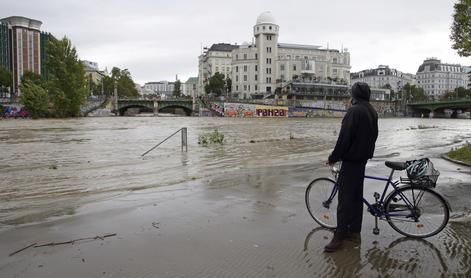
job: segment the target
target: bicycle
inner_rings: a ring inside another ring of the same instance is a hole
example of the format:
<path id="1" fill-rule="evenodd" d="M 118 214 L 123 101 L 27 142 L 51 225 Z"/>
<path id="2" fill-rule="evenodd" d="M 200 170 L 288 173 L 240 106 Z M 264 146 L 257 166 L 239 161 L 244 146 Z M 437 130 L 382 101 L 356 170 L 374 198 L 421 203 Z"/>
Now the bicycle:
<path id="1" fill-rule="evenodd" d="M 403 162 L 396 162 L 386 161 L 385 165 L 392 169 L 388 178 L 364 175 L 366 179 L 382 181 L 386 182 L 383 193 L 374 192 L 375 203 L 370 204 L 363 196 L 363 201 L 369 213 L 375 217 L 375 226 L 373 230 L 374 235 L 379 235 L 378 219 L 387 221 L 394 230 L 403 235 L 414 238 L 424 238 L 436 235 L 447 225 L 451 208 L 445 198 L 434 190 L 439 173 L 433 168 L 433 164 L 427 159 L 421 159 L 430 162 L 431 171 L 436 176 L 426 179 L 422 176 L 411 178 L 409 174 L 413 161 Z M 309 213 L 318 224 L 326 228 L 335 229 L 337 225 L 336 211 L 337 207 L 337 200 L 336 196 L 338 191 L 337 179 L 340 169 L 334 166 L 330 169 L 335 180 L 324 177 L 313 180 L 306 189 L 305 200 Z M 394 171 L 402 171 L 407 169 L 408 178 L 401 178 L 392 182 Z M 392 185 L 392 191 L 387 195 L 387 190 Z"/>

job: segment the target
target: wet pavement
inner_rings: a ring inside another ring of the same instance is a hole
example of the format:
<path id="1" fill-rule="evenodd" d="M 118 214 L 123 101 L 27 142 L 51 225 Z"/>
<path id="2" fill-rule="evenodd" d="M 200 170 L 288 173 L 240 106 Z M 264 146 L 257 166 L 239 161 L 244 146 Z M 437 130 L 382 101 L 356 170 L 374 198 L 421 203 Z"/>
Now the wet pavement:
<path id="1" fill-rule="evenodd" d="M 471 202 L 471 184 L 470 169 L 441 159 L 440 154 L 471 139 L 471 122 L 466 120 L 424 119 L 381 119 L 376 155 L 368 164 L 367 174 L 387 176 L 389 170 L 384 167 L 384 160 L 400 161 L 425 156 L 430 157 L 441 174 L 437 190 L 447 198 L 453 209 L 451 222 L 440 235 L 423 240 L 407 239 L 398 234 L 384 222 L 380 222 L 381 235 L 372 235 L 373 218 L 365 212 L 361 246 L 348 246 L 339 253 L 323 254 L 323 246 L 330 240 L 332 233 L 319 227 L 310 217 L 304 205 L 304 189 L 313 178 L 330 175 L 323 163 L 334 143 L 340 127 L 340 119 L 236 119 L 214 118 L 86 118 L 72 120 L 0 121 L 0 173 L 2 177 L 0 184 L 0 271 L 2 277 L 114 277 L 367 277 L 467 276 L 471 263 Z M 14 256 L 7 255 L 31 243 L 67 240 L 116 232 L 117 237 L 71 245 L 28 249 Z M 181 152 L 179 137 L 170 140 L 144 158 L 139 155 L 182 126 L 188 127 L 189 141 L 188 153 Z M 197 137 L 216 128 L 225 134 L 226 142 L 223 146 L 202 147 L 197 144 Z M 381 191 L 382 184 L 366 182 L 365 197 L 371 201 L 374 191 Z"/>

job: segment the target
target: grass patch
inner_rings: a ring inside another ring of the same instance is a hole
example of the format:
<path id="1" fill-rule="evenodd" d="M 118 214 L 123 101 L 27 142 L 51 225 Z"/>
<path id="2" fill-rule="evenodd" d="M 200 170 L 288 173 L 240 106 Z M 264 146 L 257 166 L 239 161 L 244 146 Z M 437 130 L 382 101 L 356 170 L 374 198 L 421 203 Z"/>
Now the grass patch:
<path id="1" fill-rule="evenodd" d="M 451 151 L 447 154 L 450 158 L 468 163 L 471 163 L 471 145 L 469 144 L 465 146 Z"/>

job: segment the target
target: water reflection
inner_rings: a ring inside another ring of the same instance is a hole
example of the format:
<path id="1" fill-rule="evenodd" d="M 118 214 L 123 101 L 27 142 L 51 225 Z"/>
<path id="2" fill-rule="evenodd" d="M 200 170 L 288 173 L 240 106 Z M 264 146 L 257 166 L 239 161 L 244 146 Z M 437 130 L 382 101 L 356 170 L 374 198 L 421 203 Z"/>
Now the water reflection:
<path id="1" fill-rule="evenodd" d="M 311 264 L 314 260 L 318 266 L 318 274 L 324 277 L 442 277 L 454 276 L 459 277 L 468 277 L 471 263 L 471 246 L 469 236 L 469 226 L 451 223 L 439 236 L 428 239 L 417 239 L 405 237 L 398 238 L 389 243 L 385 242 L 375 241 L 371 244 L 365 241 L 361 246 L 356 246 L 352 243 L 346 243 L 344 248 L 334 253 L 323 253 L 323 246 L 329 242 L 333 236 L 333 230 L 318 227 L 309 232 L 305 237 L 303 250 L 306 263 Z M 380 241 L 387 241 L 383 237 Z"/>

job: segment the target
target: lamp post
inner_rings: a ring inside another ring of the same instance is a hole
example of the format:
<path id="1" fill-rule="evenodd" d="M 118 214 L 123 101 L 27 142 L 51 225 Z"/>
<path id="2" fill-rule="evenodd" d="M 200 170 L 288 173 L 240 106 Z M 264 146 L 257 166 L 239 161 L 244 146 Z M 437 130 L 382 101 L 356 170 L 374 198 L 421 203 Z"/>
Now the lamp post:
<path id="1" fill-rule="evenodd" d="M 114 80 L 114 101 L 115 115 L 118 115 L 119 111 L 118 110 L 118 97 L 117 86 L 117 82 L 118 81 Z"/>

